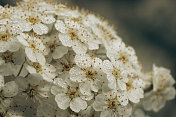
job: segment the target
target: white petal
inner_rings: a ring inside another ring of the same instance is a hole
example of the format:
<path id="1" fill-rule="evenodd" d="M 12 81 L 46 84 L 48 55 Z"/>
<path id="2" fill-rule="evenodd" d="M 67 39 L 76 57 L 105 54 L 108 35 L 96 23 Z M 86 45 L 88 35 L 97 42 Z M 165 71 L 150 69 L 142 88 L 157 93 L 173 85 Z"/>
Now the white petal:
<path id="1" fill-rule="evenodd" d="M 9 46 L 8 50 L 12 52 L 15 52 L 19 50 L 20 46 L 21 46 L 19 42 L 14 39 L 16 38 L 13 38 L 11 39 L 15 41 L 11 41 L 9 44 Z"/>
<path id="2" fill-rule="evenodd" d="M 80 83 L 79 88 L 80 86 L 80 92 L 84 95 L 91 95 L 91 90 L 90 83 L 87 81 Z"/>
<path id="3" fill-rule="evenodd" d="M 71 110 L 75 112 L 79 112 L 81 110 L 85 110 L 87 107 L 87 102 L 83 100 L 79 97 L 78 97 L 76 98 L 75 98 L 71 101 L 70 106 Z"/>
<path id="4" fill-rule="evenodd" d="M 4 52 L 8 50 L 9 47 L 7 43 L 1 42 L 0 43 L 0 52 Z"/>
<path id="5" fill-rule="evenodd" d="M 26 55 L 29 59 L 30 60 L 33 62 L 37 62 L 36 56 L 32 49 L 27 47 L 26 46 L 25 51 Z"/>
<path id="6" fill-rule="evenodd" d="M 163 91 L 163 92 L 165 99 L 170 100 L 174 99 L 176 95 L 176 91 L 174 87 L 167 87 L 169 88 L 165 88 Z"/>
<path id="7" fill-rule="evenodd" d="M 22 20 L 19 22 L 20 28 L 23 32 L 25 31 L 26 32 L 30 32 L 28 31 L 32 30 L 32 25 L 31 27 L 32 24 L 24 20 Z"/>
<path id="8" fill-rule="evenodd" d="M 40 53 L 36 52 L 35 55 L 37 60 L 41 65 L 45 65 L 46 61 L 44 55 Z"/>
<path id="9" fill-rule="evenodd" d="M 56 71 L 55 67 L 51 65 L 47 64 L 49 65 L 46 65 L 42 66 L 42 71 L 43 69 L 42 74 L 43 78 L 48 81 L 52 82 L 56 75 L 55 71 Z"/>
<path id="10" fill-rule="evenodd" d="M 3 88 L 3 93 L 5 97 L 12 97 L 16 95 L 17 95 L 18 91 L 18 85 L 14 82 L 16 81 L 12 81 L 7 83 L 6 83 L 4 87 Z"/>
<path id="11" fill-rule="evenodd" d="M 111 112 L 113 111 L 109 110 L 105 110 L 107 111 L 102 111 L 100 115 L 100 117 L 117 117 L 113 114 L 116 114 Z"/>
<path id="12" fill-rule="evenodd" d="M 123 117 L 131 117 L 132 111 L 132 107 L 129 103 L 127 106 L 119 106 L 118 110 L 118 114 Z M 138 116 L 141 117 L 143 116 Z"/>
<path id="13" fill-rule="evenodd" d="M 96 40 L 92 41 L 88 43 L 89 50 L 95 50 L 99 48 L 99 44 L 96 43 Z"/>
<path id="14" fill-rule="evenodd" d="M 67 91 L 66 90 L 66 89 L 61 88 L 57 86 L 52 86 L 51 89 L 51 93 L 54 95 L 60 94 Z"/>
<path id="15" fill-rule="evenodd" d="M 84 54 L 80 55 L 76 55 L 75 58 L 75 62 L 79 67 L 83 68 L 87 68 L 91 66 L 92 65 L 92 61 L 91 57 L 87 54 Z"/>
<path id="16" fill-rule="evenodd" d="M 58 107 L 64 110 L 68 108 L 69 106 L 70 100 L 71 100 L 67 95 L 63 94 L 58 94 L 55 96 L 55 100 L 57 103 Z"/>
<path id="17" fill-rule="evenodd" d="M 126 83 L 119 79 L 117 80 L 119 88 L 122 90 L 126 90 Z"/>
<path id="18" fill-rule="evenodd" d="M 68 48 L 63 46 L 60 46 L 56 47 L 56 48 L 53 53 L 54 54 L 52 54 L 54 59 L 58 59 L 63 57 L 68 51 Z"/>
<path id="19" fill-rule="evenodd" d="M 72 47 L 75 53 L 80 54 L 85 54 L 87 52 L 87 48 L 85 44 L 81 43 L 78 41 L 74 41 L 74 45 L 73 43 Z"/>
<path id="20" fill-rule="evenodd" d="M 72 68 L 71 68 L 69 72 L 70 76 L 70 79 L 75 82 L 82 82 L 86 80 L 86 74 L 83 72 L 85 71 L 83 71 L 78 67 L 74 67 Z"/>
<path id="21" fill-rule="evenodd" d="M 108 60 L 104 60 L 103 62 L 102 69 L 106 74 L 112 73 L 113 69 L 113 67 L 112 63 Z"/>
<path id="22" fill-rule="evenodd" d="M 29 46 L 28 42 L 24 39 L 27 39 L 28 37 L 28 35 L 23 33 L 17 36 L 17 40 L 23 45 L 25 46 Z"/>
<path id="23" fill-rule="evenodd" d="M 95 92 L 98 92 L 99 87 L 98 89 L 98 85 L 96 81 L 95 79 L 95 81 L 91 80 L 91 90 Z"/>
<path id="24" fill-rule="evenodd" d="M 47 34 L 49 29 L 48 28 L 46 25 L 39 23 L 34 25 L 33 24 L 33 28 L 34 32 L 40 35 Z"/>
<path id="25" fill-rule="evenodd" d="M 51 15 L 46 15 L 48 16 L 44 15 L 45 16 L 41 17 L 42 22 L 46 24 L 50 24 L 55 22 L 55 18 Z"/>
<path id="26" fill-rule="evenodd" d="M 109 106 L 107 101 L 106 100 L 105 96 L 102 94 L 100 94 L 96 96 L 95 99 L 94 104 L 93 102 L 93 107 L 95 110 L 96 111 L 103 111 L 107 109 L 108 107 Z"/>
<path id="27" fill-rule="evenodd" d="M 92 94 L 90 95 L 80 95 L 81 99 L 88 101 L 92 100 L 94 97 L 94 95 Z"/>
<path id="28" fill-rule="evenodd" d="M 138 103 L 140 101 L 137 95 L 137 92 L 133 89 L 131 90 L 129 90 L 128 93 L 128 97 L 130 101 L 134 103 Z"/>
<path id="29" fill-rule="evenodd" d="M 36 69 L 33 67 L 25 63 L 24 65 L 25 67 L 28 71 L 28 72 L 32 74 L 33 73 L 37 73 Z"/>
<path id="30" fill-rule="evenodd" d="M 70 47 L 74 44 L 73 43 L 70 36 L 67 34 L 58 33 L 60 34 L 58 35 L 60 40 L 64 46 L 66 46 Z"/>
<path id="31" fill-rule="evenodd" d="M 29 74 L 27 78 L 24 80 L 27 80 L 27 83 L 35 86 L 40 84 L 42 79 L 42 76 L 40 74 L 36 73 L 31 73 L 33 74 Z"/>
<path id="32" fill-rule="evenodd" d="M 66 89 L 67 87 L 67 83 L 64 82 L 66 81 L 62 79 L 65 78 L 65 77 L 61 78 L 55 78 L 53 83 L 60 86 L 61 87 Z"/>
<path id="33" fill-rule="evenodd" d="M 50 93 L 50 91 L 51 85 L 49 83 L 44 82 L 40 83 L 40 85 L 38 87 L 38 91 L 40 95 L 40 96 L 45 97 L 49 97 Z"/>
<path id="34" fill-rule="evenodd" d="M 128 104 L 128 100 L 127 93 L 126 91 L 121 91 L 123 92 L 117 92 L 117 98 L 121 105 L 126 106 Z"/>
<path id="35" fill-rule="evenodd" d="M 116 89 L 117 88 L 116 83 L 117 82 L 115 77 L 111 74 L 110 74 L 106 76 L 108 77 L 107 78 L 109 83 L 108 84 L 109 88 L 114 89 Z"/>
<path id="36" fill-rule="evenodd" d="M 93 58 L 92 63 L 94 69 L 100 70 L 102 67 L 102 60 L 101 59 L 96 57 L 97 58 Z"/>
<path id="37" fill-rule="evenodd" d="M 60 32 L 65 34 L 66 33 L 68 32 L 68 28 L 66 26 L 63 21 L 59 20 L 57 20 L 55 24 L 55 26 L 56 30 L 60 31 Z"/>

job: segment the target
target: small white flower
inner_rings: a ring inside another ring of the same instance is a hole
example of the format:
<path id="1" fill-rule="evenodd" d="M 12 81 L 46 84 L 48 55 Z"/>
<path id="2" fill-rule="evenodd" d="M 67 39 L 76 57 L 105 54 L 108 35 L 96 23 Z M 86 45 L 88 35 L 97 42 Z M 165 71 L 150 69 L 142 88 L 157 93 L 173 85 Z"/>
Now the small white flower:
<path id="1" fill-rule="evenodd" d="M 117 99 L 116 94 L 111 93 L 113 94 L 110 95 L 106 95 L 100 94 L 95 97 L 95 103 L 94 101 L 93 106 L 96 112 L 97 111 L 101 111 L 100 117 L 113 117 L 117 116 L 130 117 L 132 110 L 132 108 L 130 104 L 126 106 L 121 106 Z"/>
<path id="2" fill-rule="evenodd" d="M 142 103 L 145 110 L 150 111 L 148 110 L 152 110 L 156 112 L 157 112 L 162 108 L 165 106 L 166 101 L 167 101 L 171 100 L 175 98 L 176 92 L 175 88 L 173 86 L 175 82 L 175 81 L 171 75 L 170 76 L 170 71 L 168 69 L 160 67 L 156 67 L 154 64 L 151 79 L 153 79 L 153 90 L 150 91 L 145 93 L 145 95 L 144 99 Z"/>
<path id="3" fill-rule="evenodd" d="M 42 39 L 43 43 L 46 47 L 47 54 L 48 53 L 50 54 L 46 57 L 49 57 L 46 59 L 51 59 L 52 61 L 52 57 L 54 59 L 58 59 L 63 57 L 68 51 L 68 48 L 62 45 L 58 37 L 55 33 L 53 33 L 49 36 L 43 36 L 39 38 Z"/>
<path id="4" fill-rule="evenodd" d="M 17 73 L 21 72 L 20 71 L 20 70 L 23 66 L 24 60 L 25 62 L 25 57 L 24 52 L 20 49 L 19 51 L 15 52 L 5 51 L 7 52 L 1 53 L 0 54 L 0 70 L 1 74 L 3 74 L 5 76 L 12 75 L 12 74 L 16 76 L 17 75 L 21 75 Z"/>
<path id="5" fill-rule="evenodd" d="M 19 77 L 14 81 L 18 84 L 20 91 L 21 95 L 25 94 L 26 97 L 34 101 L 41 101 L 42 98 L 46 98 L 49 97 L 50 85 L 50 84 L 45 81 L 43 81 L 43 79 L 41 75 L 39 74 L 32 74 L 28 75 L 26 78 L 20 77 Z"/>
<path id="6" fill-rule="evenodd" d="M 29 31 L 33 29 L 33 31 L 39 35 L 47 34 L 49 30 L 48 26 L 46 25 L 49 25 L 55 22 L 55 18 L 51 15 L 41 14 L 36 12 L 28 11 L 20 11 L 18 12 L 12 16 L 12 19 L 18 19 L 20 22 L 20 28 L 24 31 Z"/>
<path id="7" fill-rule="evenodd" d="M 54 77 L 55 79 L 56 73 L 55 74 L 56 70 L 54 66 L 53 68 L 53 66 L 49 64 L 41 65 L 40 63 L 36 62 L 33 63 L 31 63 L 31 65 L 25 63 L 24 65 L 26 69 L 27 69 L 30 74 L 37 73 L 39 73 L 43 78 L 45 80 L 49 82 L 53 82 Z"/>
<path id="8" fill-rule="evenodd" d="M 59 38 L 64 46 L 72 47 L 74 51 L 78 54 L 85 54 L 87 52 L 87 48 L 91 49 L 89 50 L 94 50 L 99 48 L 99 46 L 97 46 L 101 43 L 100 41 L 95 39 L 95 37 L 91 31 L 85 27 L 79 24 L 79 19 L 75 18 L 66 18 L 64 22 L 58 19 L 55 25 L 56 29 L 60 32 L 59 34 Z"/>
<path id="9" fill-rule="evenodd" d="M 51 93 L 55 95 L 55 100 L 59 108 L 63 109 L 64 110 L 68 108 L 69 106 L 71 110 L 75 112 L 79 112 L 81 110 L 85 110 L 87 108 L 87 104 L 86 100 L 90 100 L 94 97 L 92 96 L 85 96 L 80 93 L 80 90 L 78 84 L 74 83 L 69 81 L 69 80 L 70 79 L 66 80 L 60 78 L 56 78 L 58 79 L 55 79 L 55 83 L 59 86 L 53 86 L 51 89 Z"/>
<path id="10" fill-rule="evenodd" d="M 17 32 L 13 32 L 19 30 L 14 27 L 16 26 L 12 26 L 14 25 L 8 20 L 0 20 L 0 52 L 4 52 L 8 50 L 12 52 L 13 52 L 17 51 L 20 47 L 20 43 L 17 41 L 16 36 Z"/>
<path id="11" fill-rule="evenodd" d="M 165 106 L 167 100 L 168 101 L 174 99 L 176 94 L 176 91 L 174 87 L 168 87 L 166 88 L 165 88 L 161 90 L 155 91 L 157 92 L 152 91 L 145 93 L 145 96 L 143 101 L 142 102 L 143 106 L 145 110 L 149 111 L 154 110 L 152 111 L 157 112 Z"/>
<path id="12" fill-rule="evenodd" d="M 143 81 L 144 80 L 138 79 L 130 79 L 126 84 L 126 88 L 127 90 L 122 91 L 118 91 L 117 95 L 119 98 L 118 97 L 119 102 L 123 105 L 127 105 L 129 100 L 134 103 L 138 103 L 140 100 L 140 99 L 144 97 L 144 93 L 143 88 L 145 85 Z"/>
<path id="13" fill-rule="evenodd" d="M 46 49 L 41 40 L 38 38 L 30 36 L 27 34 L 22 33 L 18 36 L 17 37 L 18 41 L 24 46 L 26 55 L 30 61 L 34 62 L 38 62 L 43 65 L 46 63 L 45 57 L 44 56 L 46 53 Z"/>
<path id="14" fill-rule="evenodd" d="M 112 63 L 108 60 L 104 60 L 103 63 L 103 71 L 107 74 L 107 78 L 109 82 L 109 85 L 108 86 L 112 89 L 117 89 L 118 87 L 122 90 L 126 90 L 127 89 L 126 86 L 127 88 L 126 84 L 128 81 L 129 80 L 127 76 L 128 76 L 129 71 L 128 71 L 121 65 L 119 64 L 121 63 Z"/>
<path id="15" fill-rule="evenodd" d="M 161 67 L 158 67 L 154 65 L 153 68 L 153 77 L 152 75 L 153 83 L 153 90 L 156 91 L 161 89 L 161 90 L 165 88 L 173 86 L 174 83 L 175 85 L 175 81 L 171 75 L 169 70 L 165 68 Z"/>
<path id="16" fill-rule="evenodd" d="M 115 61 L 125 65 L 126 66 L 130 66 L 139 71 L 141 70 L 141 67 L 138 61 L 137 57 L 133 48 L 131 47 L 126 47 L 126 45 L 121 41 L 115 41 L 118 42 L 113 44 L 115 45 L 110 45 L 108 49 L 107 50 L 107 56 L 112 60 L 110 61 Z"/>
<path id="17" fill-rule="evenodd" d="M 75 66 L 74 57 L 75 59 L 75 53 L 73 51 L 69 51 L 68 53 L 61 58 L 57 60 L 55 60 L 56 63 L 54 65 L 56 68 L 58 74 L 60 75 L 64 73 L 68 74 L 68 73 L 73 66 Z"/>
<path id="18" fill-rule="evenodd" d="M 98 90 L 100 87 L 100 83 L 104 82 L 103 81 L 103 78 L 104 76 L 102 72 L 100 71 L 102 66 L 102 60 L 98 58 L 92 58 L 88 56 L 90 55 L 76 55 L 75 57 L 75 61 L 78 66 L 76 66 L 72 68 L 71 69 L 69 73 L 70 73 L 70 79 L 75 82 L 80 82 L 80 90 L 82 94 L 87 95 L 91 95 L 91 91 L 98 92 Z M 100 81 L 101 79 L 102 81 Z"/>

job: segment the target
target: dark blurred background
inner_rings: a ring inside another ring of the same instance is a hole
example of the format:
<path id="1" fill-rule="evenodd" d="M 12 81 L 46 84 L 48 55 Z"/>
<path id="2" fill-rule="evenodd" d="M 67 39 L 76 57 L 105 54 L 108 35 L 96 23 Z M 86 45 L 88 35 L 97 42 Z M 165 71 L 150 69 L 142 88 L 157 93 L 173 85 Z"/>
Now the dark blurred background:
<path id="1" fill-rule="evenodd" d="M 70 5 L 78 6 L 81 8 L 87 9 L 94 12 L 98 13 L 106 19 L 109 20 L 110 24 L 114 24 L 118 33 L 122 38 L 125 43 L 134 47 L 136 51 L 137 55 L 139 59 L 143 64 L 145 70 L 149 72 L 152 68 L 152 65 L 155 64 L 158 66 L 162 66 L 172 70 L 171 71 L 172 75 L 176 78 L 176 0 L 53 0 L 58 1 L 66 2 Z M 168 102 L 166 106 L 161 110 L 157 113 L 150 113 L 151 117 L 176 117 L 176 98 L 175 100 Z M 0 0 L 1 5 L 9 4 L 14 5 L 17 0 Z"/>

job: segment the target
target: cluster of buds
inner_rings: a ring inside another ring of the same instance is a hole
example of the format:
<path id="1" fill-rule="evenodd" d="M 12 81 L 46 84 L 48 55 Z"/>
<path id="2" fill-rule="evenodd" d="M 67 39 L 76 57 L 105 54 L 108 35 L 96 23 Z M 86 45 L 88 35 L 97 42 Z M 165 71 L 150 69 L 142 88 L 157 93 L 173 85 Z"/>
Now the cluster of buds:
<path id="1" fill-rule="evenodd" d="M 144 111 L 158 111 L 163 107 L 168 100 L 174 99 L 175 95 L 174 80 L 167 69 L 154 66 L 152 73 L 147 73 L 143 72 L 141 63 L 139 62 L 134 49 L 123 42 L 121 38 L 117 35 L 115 30 L 102 17 L 94 15 L 93 13 L 64 5 L 47 2 L 43 0 L 25 0 L 19 3 L 14 7 L 10 6 L 0 7 L 0 116 L 5 117 L 89 117 L 147 117 Z"/>

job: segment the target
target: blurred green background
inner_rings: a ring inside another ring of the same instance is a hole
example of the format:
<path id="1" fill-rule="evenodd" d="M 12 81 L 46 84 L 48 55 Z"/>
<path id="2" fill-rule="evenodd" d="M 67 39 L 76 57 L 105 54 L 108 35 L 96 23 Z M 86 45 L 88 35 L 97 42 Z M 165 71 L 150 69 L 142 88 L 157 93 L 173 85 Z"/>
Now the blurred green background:
<path id="1" fill-rule="evenodd" d="M 58 2 L 62 1 L 63 3 L 66 2 L 70 5 L 77 6 L 97 13 L 104 17 L 105 19 L 109 20 L 110 24 L 114 24 L 118 33 L 122 38 L 125 43 L 134 47 L 136 51 L 137 55 L 139 59 L 143 64 L 145 70 L 149 72 L 152 68 L 152 65 L 155 64 L 158 66 L 162 66 L 172 70 L 171 71 L 172 75 L 176 78 L 176 0 L 53 0 Z M 151 117 L 176 117 L 176 98 L 175 100 L 168 102 L 166 106 L 161 110 L 157 113 L 150 113 Z M 21 0 L 0 0 L 0 4 L 3 5 L 7 4 L 15 5 L 15 2 Z"/>

